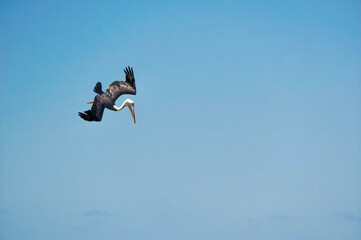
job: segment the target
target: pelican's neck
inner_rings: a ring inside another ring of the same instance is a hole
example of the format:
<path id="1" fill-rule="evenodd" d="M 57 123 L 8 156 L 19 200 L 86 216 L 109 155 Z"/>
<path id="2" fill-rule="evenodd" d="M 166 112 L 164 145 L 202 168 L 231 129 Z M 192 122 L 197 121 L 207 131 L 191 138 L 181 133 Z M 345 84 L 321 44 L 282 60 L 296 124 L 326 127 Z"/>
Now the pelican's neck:
<path id="1" fill-rule="evenodd" d="M 114 109 L 116 109 L 116 111 L 121 111 L 124 107 L 128 106 L 128 103 L 129 105 L 132 101 L 130 99 L 126 99 L 120 107 L 118 107 L 115 105 L 114 104 Z"/>

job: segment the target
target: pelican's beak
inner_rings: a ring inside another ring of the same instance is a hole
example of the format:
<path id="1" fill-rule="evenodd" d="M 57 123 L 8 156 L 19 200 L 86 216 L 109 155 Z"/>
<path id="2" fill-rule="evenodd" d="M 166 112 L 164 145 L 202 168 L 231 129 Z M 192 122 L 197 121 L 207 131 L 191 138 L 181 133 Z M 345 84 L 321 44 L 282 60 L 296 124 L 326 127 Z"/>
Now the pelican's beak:
<path id="1" fill-rule="evenodd" d="M 134 123 L 135 124 L 136 124 L 135 115 L 134 104 L 131 104 L 129 107 L 130 111 L 131 111 Z"/>

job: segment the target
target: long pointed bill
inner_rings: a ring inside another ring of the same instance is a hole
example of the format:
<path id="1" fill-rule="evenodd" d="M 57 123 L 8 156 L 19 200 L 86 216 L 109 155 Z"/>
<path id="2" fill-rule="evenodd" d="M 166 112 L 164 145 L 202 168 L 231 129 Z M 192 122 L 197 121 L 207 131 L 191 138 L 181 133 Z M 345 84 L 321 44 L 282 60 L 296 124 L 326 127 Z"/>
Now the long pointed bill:
<path id="1" fill-rule="evenodd" d="M 132 114 L 133 119 L 134 123 L 135 124 L 136 124 L 135 115 L 134 105 L 130 105 L 129 108 Z"/>

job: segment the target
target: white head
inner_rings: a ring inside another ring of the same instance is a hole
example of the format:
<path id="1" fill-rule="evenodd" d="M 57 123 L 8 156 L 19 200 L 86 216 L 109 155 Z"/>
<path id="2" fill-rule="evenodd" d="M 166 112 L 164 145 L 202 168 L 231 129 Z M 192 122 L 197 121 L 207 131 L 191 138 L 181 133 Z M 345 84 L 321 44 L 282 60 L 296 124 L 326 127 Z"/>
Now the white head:
<path id="1" fill-rule="evenodd" d="M 130 98 L 126 99 L 124 103 L 129 104 L 133 104 L 134 106 L 134 102 L 130 99 L 128 99 Z"/>

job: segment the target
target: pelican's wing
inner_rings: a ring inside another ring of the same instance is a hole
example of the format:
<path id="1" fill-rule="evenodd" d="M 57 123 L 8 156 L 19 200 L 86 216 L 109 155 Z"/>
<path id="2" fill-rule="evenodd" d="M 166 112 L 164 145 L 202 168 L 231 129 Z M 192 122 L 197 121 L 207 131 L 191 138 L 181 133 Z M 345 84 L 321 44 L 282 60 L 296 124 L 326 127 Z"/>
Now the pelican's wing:
<path id="1" fill-rule="evenodd" d="M 83 113 L 80 112 L 78 113 L 80 117 L 87 121 L 101 121 L 102 119 L 103 114 L 105 106 L 103 100 L 103 99 L 100 95 L 96 95 L 94 99 L 94 102 L 90 110 L 88 110 Z"/>
<path id="2" fill-rule="evenodd" d="M 93 91 L 98 94 L 100 95 L 104 93 L 102 90 L 102 86 L 101 82 L 97 82 L 97 83 L 94 88 Z"/>
<path id="3" fill-rule="evenodd" d="M 126 75 L 126 81 L 115 81 L 111 83 L 109 87 L 106 91 L 107 94 L 111 97 L 114 102 L 116 101 L 118 97 L 124 94 L 130 94 L 135 95 L 136 93 L 136 87 L 133 69 L 129 67 L 128 67 L 124 69 L 124 71 Z"/>

